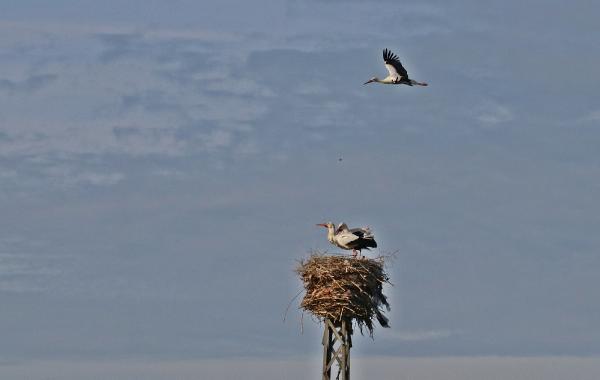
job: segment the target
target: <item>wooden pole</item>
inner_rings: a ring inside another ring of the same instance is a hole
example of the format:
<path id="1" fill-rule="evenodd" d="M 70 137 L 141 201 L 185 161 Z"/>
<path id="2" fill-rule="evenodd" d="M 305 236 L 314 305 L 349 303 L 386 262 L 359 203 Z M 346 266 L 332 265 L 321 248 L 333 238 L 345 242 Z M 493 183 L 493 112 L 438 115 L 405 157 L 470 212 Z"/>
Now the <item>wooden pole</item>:
<path id="1" fill-rule="evenodd" d="M 322 372 L 323 376 L 323 380 L 330 380 L 331 371 L 331 367 L 328 365 L 330 361 L 332 352 L 332 333 L 327 322 L 325 325 L 322 343 L 324 348 L 323 351 L 323 367 Z"/>
<path id="2" fill-rule="evenodd" d="M 332 380 L 331 373 L 331 369 L 334 363 L 337 363 L 338 369 L 338 374 L 336 377 L 338 380 L 341 373 L 341 380 L 350 380 L 350 349 L 352 345 L 351 341 L 352 329 L 352 324 L 351 320 L 333 321 L 330 319 L 324 319 L 324 332 L 322 341 L 323 347 L 323 359 L 322 380 Z"/>

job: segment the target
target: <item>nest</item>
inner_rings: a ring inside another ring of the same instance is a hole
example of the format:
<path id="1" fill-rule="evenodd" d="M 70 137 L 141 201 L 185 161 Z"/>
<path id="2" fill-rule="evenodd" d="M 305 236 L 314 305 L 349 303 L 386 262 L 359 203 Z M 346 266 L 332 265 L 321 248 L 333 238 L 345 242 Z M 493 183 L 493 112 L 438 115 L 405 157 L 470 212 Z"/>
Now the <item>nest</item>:
<path id="1" fill-rule="evenodd" d="M 301 261 L 296 271 L 303 281 L 306 293 L 301 303 L 301 308 L 308 311 L 321 320 L 328 318 L 335 323 L 339 323 L 343 320 L 354 320 L 362 331 L 365 326 L 372 337 L 375 319 L 384 327 L 389 327 L 388 320 L 383 314 L 382 307 L 390 310 L 387 298 L 383 293 L 383 283 L 389 283 L 389 278 L 384 269 L 384 257 L 374 259 L 362 258 L 353 258 L 348 256 L 312 254 L 307 260 Z"/>

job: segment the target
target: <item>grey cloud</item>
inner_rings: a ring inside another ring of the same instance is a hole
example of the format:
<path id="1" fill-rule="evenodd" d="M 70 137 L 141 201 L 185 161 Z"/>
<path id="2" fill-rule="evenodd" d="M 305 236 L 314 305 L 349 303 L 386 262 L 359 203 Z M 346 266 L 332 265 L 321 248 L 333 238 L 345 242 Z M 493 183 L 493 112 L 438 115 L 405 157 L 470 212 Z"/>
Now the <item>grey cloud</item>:
<path id="1" fill-rule="evenodd" d="M 266 113 L 268 106 L 263 100 L 274 96 L 272 90 L 248 77 L 227 77 L 241 65 L 239 53 L 235 51 L 235 41 L 225 42 L 225 47 L 220 51 L 210 37 L 196 38 L 178 34 L 136 33 L 96 33 L 90 43 L 100 44 L 100 52 L 95 61 L 88 62 L 85 72 L 77 70 L 69 74 L 69 82 L 58 67 L 59 75 L 34 77 L 21 82 L 5 81 L 1 83 L 6 91 L 32 90 L 52 81 L 56 83 L 52 103 L 62 98 L 78 107 L 63 108 L 53 106 L 40 95 L 27 101 L 29 107 L 35 107 L 39 112 L 27 114 L 25 119 L 16 111 L 6 119 L 2 133 L 2 155 L 7 158 L 42 155 L 53 157 L 57 155 L 70 155 L 73 163 L 81 154 L 126 154 L 136 156 L 159 154 L 170 156 L 203 153 L 236 155 L 240 152 L 256 152 L 256 143 L 250 144 L 246 141 L 255 129 L 252 124 Z M 54 48 L 59 51 L 71 43 L 90 42 L 88 37 L 75 41 L 68 41 L 63 38 L 56 38 Z M 83 177 L 72 183 L 99 182 L 97 177 L 88 176 L 86 181 Z M 137 62 L 136 69 L 120 64 L 123 59 Z M 82 93 L 73 83 L 90 83 Z M 103 95 L 93 99 L 85 94 L 97 91 Z M 216 33 L 213 41 L 222 41 Z M 90 74 L 97 75 L 95 80 L 91 80 Z"/>
<path id="2" fill-rule="evenodd" d="M 110 63 L 124 58 L 137 59 L 151 59 L 156 62 L 164 64 L 178 64 L 180 58 L 183 58 L 184 65 L 178 68 L 191 74 L 201 68 L 205 68 L 210 56 L 208 53 L 209 49 L 214 51 L 214 44 L 208 41 L 176 36 L 168 37 L 157 36 L 149 33 L 116 33 L 114 34 L 99 34 L 94 37 L 101 42 L 104 48 L 99 57 L 100 61 L 104 63 Z"/>
<path id="3" fill-rule="evenodd" d="M 142 108 L 146 112 L 160 113 L 163 112 L 182 112 L 182 107 L 176 104 L 172 99 L 170 100 L 167 93 L 158 89 L 153 89 L 140 92 L 122 95 L 121 100 L 121 104 L 124 110 L 127 110 L 138 107 Z"/>
<path id="4" fill-rule="evenodd" d="M 175 48 L 173 44 L 168 42 L 164 42 L 160 43 L 147 38 L 144 34 L 138 33 L 115 33 L 113 34 L 99 34 L 96 37 L 105 47 L 99 56 L 100 61 L 104 63 L 110 63 L 117 60 L 127 58 L 139 59 L 151 57 L 157 59 L 168 56 L 171 51 Z"/>
<path id="5" fill-rule="evenodd" d="M 47 166 L 41 170 L 41 173 L 51 179 L 56 185 L 63 186 L 91 185 L 98 186 L 109 186 L 117 184 L 125 178 L 124 173 L 114 172 L 103 172 L 93 171 L 83 168 L 78 165 L 68 164 L 60 164 L 56 165 L 51 165 Z"/>
<path id="6" fill-rule="evenodd" d="M 52 74 L 40 74 L 36 75 L 32 75 L 25 79 L 21 80 L 0 79 L 0 89 L 10 94 L 19 93 L 31 93 L 36 91 L 47 86 L 58 79 L 58 75 Z"/>
<path id="7" fill-rule="evenodd" d="M 102 62 L 109 62 L 140 50 L 140 48 L 136 48 L 135 45 L 139 38 L 138 34 L 123 33 L 119 34 L 105 34 L 99 35 L 96 37 L 107 46 L 105 51 L 101 53 L 100 58 Z"/>
<path id="8" fill-rule="evenodd" d="M 0 292 L 20 293 L 41 292 L 49 291 L 49 289 L 62 273 L 62 259 L 53 255 L 42 255 L 22 253 L 0 253 Z"/>

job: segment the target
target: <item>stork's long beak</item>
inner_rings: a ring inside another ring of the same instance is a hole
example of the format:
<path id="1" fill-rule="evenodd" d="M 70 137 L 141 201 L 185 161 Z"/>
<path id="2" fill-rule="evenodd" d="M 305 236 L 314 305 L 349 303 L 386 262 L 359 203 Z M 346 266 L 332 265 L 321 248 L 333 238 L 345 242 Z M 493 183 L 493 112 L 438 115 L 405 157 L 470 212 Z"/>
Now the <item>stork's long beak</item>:
<path id="1" fill-rule="evenodd" d="M 374 82 L 374 81 L 375 80 L 371 79 L 367 81 L 362 85 L 364 85 Z"/>
<path id="2" fill-rule="evenodd" d="M 315 224 L 318 226 L 327 227 L 325 228 L 329 227 L 324 223 L 321 223 L 319 224 Z"/>

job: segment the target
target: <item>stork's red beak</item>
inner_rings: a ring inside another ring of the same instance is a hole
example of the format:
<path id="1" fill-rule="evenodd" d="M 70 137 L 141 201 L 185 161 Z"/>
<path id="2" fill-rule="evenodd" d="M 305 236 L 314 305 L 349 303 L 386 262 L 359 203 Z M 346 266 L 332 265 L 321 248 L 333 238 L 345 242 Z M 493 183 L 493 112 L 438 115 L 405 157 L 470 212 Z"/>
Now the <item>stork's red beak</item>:
<path id="1" fill-rule="evenodd" d="M 327 224 L 323 223 L 319 223 L 321 224 L 316 224 L 317 226 L 321 226 L 327 228 L 328 227 Z"/>

